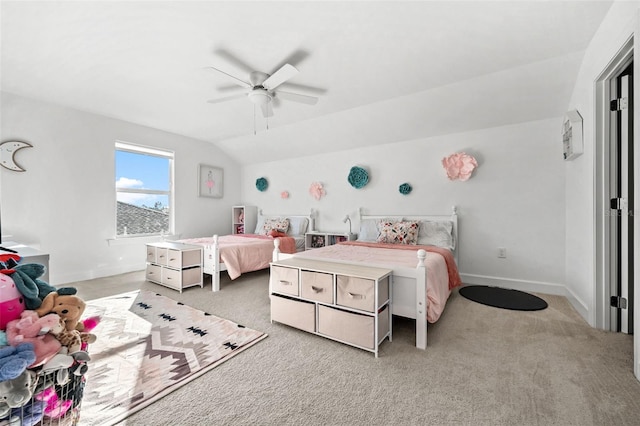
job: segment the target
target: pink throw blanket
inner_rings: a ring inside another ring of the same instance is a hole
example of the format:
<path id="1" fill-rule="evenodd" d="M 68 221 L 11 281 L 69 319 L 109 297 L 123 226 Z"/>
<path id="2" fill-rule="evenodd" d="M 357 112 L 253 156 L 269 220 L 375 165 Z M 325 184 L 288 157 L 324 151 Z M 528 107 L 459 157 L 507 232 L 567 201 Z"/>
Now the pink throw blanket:
<path id="1" fill-rule="evenodd" d="M 419 249 L 427 250 L 427 256 L 425 261 L 428 285 L 426 290 L 428 301 L 427 318 L 428 322 L 433 323 L 437 321 L 442 313 L 453 288 L 462 284 L 453 255 L 449 250 L 430 246 L 388 244 L 350 241 L 298 253 L 295 257 L 300 257 L 327 260 L 337 259 L 343 261 L 386 267 L 392 269 L 396 267 L 415 268 L 418 260 L 416 254 Z"/>
<path id="2" fill-rule="evenodd" d="M 272 247 L 274 247 L 273 240 L 278 239 L 280 242 L 279 250 L 283 253 L 291 254 L 296 253 L 296 245 L 295 238 L 287 236 L 280 236 L 274 237 L 266 235 L 254 234 L 243 234 L 242 236 L 253 238 L 266 239 L 272 241 Z"/>
<path id="3" fill-rule="evenodd" d="M 459 274 L 455 260 L 451 251 L 447 249 L 434 246 L 411 245 L 397 244 L 382 243 L 358 241 L 345 241 L 338 244 L 349 245 L 358 245 L 368 247 L 385 248 L 401 250 L 409 250 L 416 251 L 423 248 L 425 251 L 440 254 L 445 260 L 449 278 L 449 289 L 451 290 L 463 284 Z"/>
<path id="4" fill-rule="evenodd" d="M 233 280 L 239 277 L 243 273 L 255 271 L 268 268 L 272 258 L 274 247 L 273 238 L 269 236 L 253 234 L 236 234 L 230 235 L 220 236 L 218 240 L 219 248 L 220 262 L 224 264 L 228 273 L 229 277 Z M 281 242 L 280 247 L 280 251 L 284 253 L 296 253 L 295 240 L 293 237 L 279 237 Z M 213 246 L 213 239 L 212 237 L 179 240 L 184 243 L 208 246 Z M 211 259 L 204 258 L 205 263 L 211 261 Z"/>

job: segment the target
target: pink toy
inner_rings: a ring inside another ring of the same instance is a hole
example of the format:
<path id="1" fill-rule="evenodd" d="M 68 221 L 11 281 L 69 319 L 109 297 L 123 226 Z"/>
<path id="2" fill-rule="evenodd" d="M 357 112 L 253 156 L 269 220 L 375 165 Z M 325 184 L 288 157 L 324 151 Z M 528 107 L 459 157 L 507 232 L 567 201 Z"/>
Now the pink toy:
<path id="1" fill-rule="evenodd" d="M 58 397 L 53 387 L 48 387 L 40 393 L 35 396 L 35 399 L 46 403 L 46 406 L 44 410 L 44 416 L 51 418 L 57 419 L 63 417 L 72 405 L 72 400 L 67 400 L 61 401 Z"/>
<path id="2" fill-rule="evenodd" d="M 6 330 L 7 323 L 20 317 L 20 315 L 26 308 L 23 295 L 18 290 L 13 280 L 10 276 L 0 273 L 0 330 Z"/>
<path id="3" fill-rule="evenodd" d="M 51 333 L 58 332 L 63 329 L 60 318 L 57 314 L 49 314 L 40 318 L 36 312 L 31 310 L 26 310 L 21 313 L 20 319 L 14 319 L 8 323 L 6 332 L 8 343 L 12 346 L 16 346 L 21 343 L 32 343 L 34 346 L 34 351 L 36 355 L 36 360 L 28 368 L 40 366 L 48 361 L 60 351 L 61 345 L 57 338 Z"/>
<path id="4" fill-rule="evenodd" d="M 82 342 L 81 350 L 86 351 L 88 350 L 88 344 L 96 342 L 96 335 L 89 333 L 100 323 L 101 317 L 99 316 L 91 316 L 80 321 L 76 326 L 76 330 L 80 331 L 81 338 Z"/>

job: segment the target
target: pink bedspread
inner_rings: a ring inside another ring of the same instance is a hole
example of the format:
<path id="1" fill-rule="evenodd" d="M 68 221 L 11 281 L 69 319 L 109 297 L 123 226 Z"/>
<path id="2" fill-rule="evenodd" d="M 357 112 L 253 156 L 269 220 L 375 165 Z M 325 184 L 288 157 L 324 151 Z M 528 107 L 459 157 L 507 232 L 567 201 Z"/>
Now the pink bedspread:
<path id="1" fill-rule="evenodd" d="M 255 271 L 267 268 L 272 260 L 274 247 L 274 238 L 268 236 L 252 234 L 238 234 L 232 235 L 219 236 L 218 241 L 220 257 L 220 262 L 224 264 L 228 273 L 229 277 L 233 280 L 237 278 L 243 273 Z M 291 237 L 279 237 L 281 242 L 280 251 L 284 253 L 295 253 L 295 239 Z M 207 237 L 179 240 L 184 243 L 201 245 L 205 246 L 209 245 L 213 245 L 213 237 Z M 205 262 L 210 261 L 205 258 Z"/>
<path id="2" fill-rule="evenodd" d="M 427 321 L 433 323 L 437 321 L 441 315 L 452 289 L 462 284 L 453 256 L 449 250 L 439 248 L 431 246 L 414 246 L 391 244 L 370 243 L 351 241 L 298 253 L 297 256 L 322 259 L 338 259 L 344 261 L 362 263 L 393 269 L 399 267 L 415 268 L 418 262 L 417 251 L 421 249 L 427 250 L 427 256 L 425 261 L 427 273 L 427 296 L 428 302 Z"/>

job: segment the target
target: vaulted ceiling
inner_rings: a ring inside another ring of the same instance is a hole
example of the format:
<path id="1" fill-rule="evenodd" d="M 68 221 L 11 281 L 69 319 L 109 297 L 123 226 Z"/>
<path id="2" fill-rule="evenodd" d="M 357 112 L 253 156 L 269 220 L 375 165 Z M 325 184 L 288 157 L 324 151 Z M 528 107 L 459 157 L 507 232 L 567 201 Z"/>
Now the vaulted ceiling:
<path id="1" fill-rule="evenodd" d="M 566 111 L 584 51 L 611 6 L 612 1 L 352 1 L 328 2 L 222 1 L 126 2 L 102 1 L 1 1 L 0 6 L 1 32 L 1 90 L 192 137 L 217 145 L 242 164 L 246 164 L 401 141 L 560 116 Z M 240 98 L 213 104 L 206 101 L 233 93 L 233 79 L 205 67 L 215 67 L 247 81 L 251 69 L 271 74 L 288 62 L 300 72 L 278 88 L 320 98 L 315 106 L 276 98 L 273 117 L 265 119 L 248 99 Z"/>

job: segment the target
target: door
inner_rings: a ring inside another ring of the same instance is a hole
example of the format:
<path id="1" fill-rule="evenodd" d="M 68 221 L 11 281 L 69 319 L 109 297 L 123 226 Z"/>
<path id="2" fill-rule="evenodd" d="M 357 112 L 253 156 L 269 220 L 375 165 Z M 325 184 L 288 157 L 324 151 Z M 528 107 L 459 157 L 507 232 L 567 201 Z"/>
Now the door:
<path id="1" fill-rule="evenodd" d="M 633 192 L 634 177 L 633 148 L 633 64 L 629 64 L 616 78 L 611 80 L 610 123 L 611 132 L 609 145 L 610 171 L 610 184 L 609 188 L 610 198 L 610 284 L 611 304 L 610 317 L 611 331 L 633 334 L 633 301 L 634 297 L 633 274 L 633 222 L 632 218 L 634 205 Z"/>

